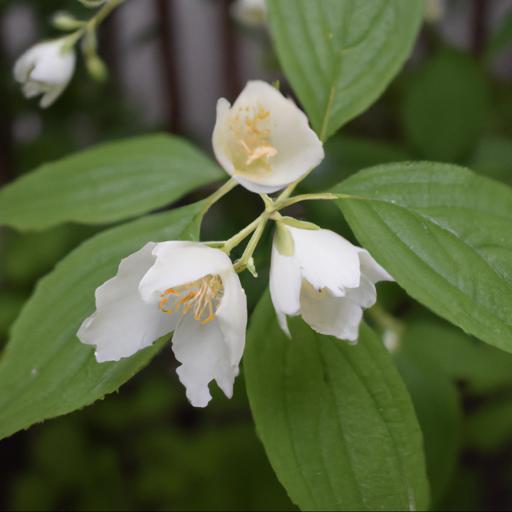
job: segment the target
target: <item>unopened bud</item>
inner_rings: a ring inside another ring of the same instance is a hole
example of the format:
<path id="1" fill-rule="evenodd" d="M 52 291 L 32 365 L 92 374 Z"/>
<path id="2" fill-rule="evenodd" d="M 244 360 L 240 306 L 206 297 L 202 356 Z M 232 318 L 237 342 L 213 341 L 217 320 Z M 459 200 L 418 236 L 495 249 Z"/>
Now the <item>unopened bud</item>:
<path id="1" fill-rule="evenodd" d="M 75 18 L 71 14 L 61 11 L 54 14 L 51 21 L 52 24 L 56 29 L 64 31 L 70 31 L 75 30 L 81 28 L 84 24 L 84 22 Z"/>
<path id="2" fill-rule="evenodd" d="M 92 78 L 98 81 L 104 81 L 108 76 L 108 69 L 106 65 L 102 59 L 96 54 L 86 55 L 86 66 L 89 73 Z"/>

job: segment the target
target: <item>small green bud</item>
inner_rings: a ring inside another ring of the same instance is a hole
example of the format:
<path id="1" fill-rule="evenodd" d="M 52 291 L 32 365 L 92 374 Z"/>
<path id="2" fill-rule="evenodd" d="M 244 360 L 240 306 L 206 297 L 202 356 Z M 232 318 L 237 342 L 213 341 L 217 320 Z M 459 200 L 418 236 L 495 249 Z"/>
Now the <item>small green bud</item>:
<path id="1" fill-rule="evenodd" d="M 300 229 L 313 230 L 317 230 L 321 228 L 313 223 L 305 221 L 300 220 L 292 217 L 286 216 L 281 216 L 279 221 L 286 225 Z"/>
<path id="2" fill-rule="evenodd" d="M 70 31 L 78 29 L 84 26 L 84 22 L 75 18 L 70 14 L 63 11 L 59 11 L 52 16 L 51 23 L 56 29 L 64 31 Z"/>
<path id="3" fill-rule="evenodd" d="M 102 59 L 96 54 L 91 54 L 86 56 L 86 66 L 89 73 L 92 78 L 98 81 L 104 81 L 108 76 L 108 69 L 106 65 Z"/>
<path id="4" fill-rule="evenodd" d="M 248 261 L 246 267 L 253 277 L 257 279 L 258 275 L 255 265 L 254 260 L 255 259 L 251 256 Z"/>
<path id="5" fill-rule="evenodd" d="M 281 255 L 291 257 L 294 253 L 294 241 L 292 236 L 290 232 L 282 222 L 278 221 L 276 223 L 276 231 L 274 241 L 275 245 L 277 249 Z"/>
<path id="6" fill-rule="evenodd" d="M 91 8 L 95 8 L 99 7 L 105 3 L 106 3 L 106 0 L 79 0 L 80 3 L 86 7 Z"/>

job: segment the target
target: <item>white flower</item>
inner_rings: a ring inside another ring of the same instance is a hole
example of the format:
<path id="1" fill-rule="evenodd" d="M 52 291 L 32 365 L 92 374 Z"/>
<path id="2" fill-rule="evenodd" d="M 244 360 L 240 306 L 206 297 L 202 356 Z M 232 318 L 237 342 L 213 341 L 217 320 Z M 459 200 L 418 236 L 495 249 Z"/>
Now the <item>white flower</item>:
<path id="1" fill-rule="evenodd" d="M 187 397 L 194 406 L 205 407 L 211 398 L 208 386 L 213 378 L 228 397 L 232 396 L 234 379 L 238 374 L 239 363 L 244 349 L 247 318 L 246 297 L 230 259 L 224 252 L 199 243 L 172 241 L 160 243 L 149 242 L 140 250 L 122 260 L 116 276 L 106 282 L 96 290 L 96 312 L 84 321 L 77 334 L 82 343 L 96 346 L 96 358 L 98 362 L 115 361 L 132 355 L 174 330 L 172 345 L 176 358 L 181 364 L 177 371 L 180 380 L 186 388 Z"/>
<path id="2" fill-rule="evenodd" d="M 300 315 L 317 332 L 353 342 L 357 341 L 359 326 L 362 319 L 362 309 L 372 306 L 376 300 L 375 282 L 394 279 L 374 260 L 366 250 L 355 246 L 336 233 L 323 229 L 299 229 L 279 223 L 273 245 L 270 275 L 270 292 L 281 328 L 289 335 L 286 315 Z"/>
<path id="3" fill-rule="evenodd" d="M 75 67 L 76 58 L 74 50 L 66 47 L 66 38 L 55 40 L 37 44 L 25 52 L 16 62 L 14 68 L 14 78 L 22 84 L 22 90 L 27 99 L 42 94 L 40 106 L 45 108 L 51 105 L 60 95 L 67 86 L 73 75 Z"/>
<path id="4" fill-rule="evenodd" d="M 272 193 L 301 178 L 320 163 L 324 156 L 323 145 L 308 124 L 307 116 L 290 100 L 285 98 L 276 88 L 262 81 L 250 81 L 232 106 L 223 98 L 217 102 L 217 119 L 213 134 L 213 148 L 217 159 L 224 169 L 242 185 L 251 191 L 259 193 Z"/>
<path id="5" fill-rule="evenodd" d="M 234 4 L 232 4 L 232 14 L 237 20 L 249 26 L 257 26 L 264 25 L 266 21 L 267 11 L 266 0 L 236 0 Z"/>
<path id="6" fill-rule="evenodd" d="M 440 21 L 444 14 L 446 9 L 445 0 L 426 0 L 425 5 L 425 12 L 424 17 L 427 22 L 434 23 Z"/>

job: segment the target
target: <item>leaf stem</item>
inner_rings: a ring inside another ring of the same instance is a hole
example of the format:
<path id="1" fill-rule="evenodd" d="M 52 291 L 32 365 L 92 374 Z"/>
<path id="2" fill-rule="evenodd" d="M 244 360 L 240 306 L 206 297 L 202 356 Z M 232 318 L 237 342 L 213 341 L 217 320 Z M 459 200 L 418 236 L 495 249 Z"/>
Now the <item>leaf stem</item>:
<path id="1" fill-rule="evenodd" d="M 279 203 L 277 200 L 276 204 L 279 209 L 285 208 L 299 202 L 310 200 L 333 200 L 340 199 L 340 195 L 331 193 L 318 193 L 314 194 L 301 194 L 294 196 Z"/>
<path id="2" fill-rule="evenodd" d="M 89 22 L 90 26 L 97 27 L 113 10 L 126 1 L 127 0 L 111 0 L 101 7 L 101 8 Z"/>
<path id="3" fill-rule="evenodd" d="M 245 249 L 241 257 L 234 265 L 235 271 L 240 272 L 247 268 L 248 265 L 262 236 L 267 223 L 272 213 L 267 211 L 261 215 L 258 223 L 256 228 Z"/>
<path id="4" fill-rule="evenodd" d="M 66 48 L 71 49 L 82 37 L 87 32 L 94 32 L 98 26 L 113 10 L 126 1 L 127 0 L 109 0 L 94 15 L 77 30 L 66 37 Z"/>
<path id="5" fill-rule="evenodd" d="M 206 203 L 201 213 L 204 216 L 213 205 L 225 195 L 238 185 L 238 183 L 232 177 L 214 192 L 206 199 Z"/>
<path id="6" fill-rule="evenodd" d="M 367 311 L 370 316 L 377 326 L 381 328 L 384 333 L 384 342 L 389 351 L 395 351 L 399 346 L 402 337 L 406 327 L 404 323 L 386 311 L 381 305 L 377 303 Z"/>
<path id="7" fill-rule="evenodd" d="M 229 255 L 232 249 L 238 245 L 246 238 L 257 229 L 260 223 L 261 223 L 267 212 L 264 212 L 249 224 L 239 232 L 224 242 L 222 250 Z"/>

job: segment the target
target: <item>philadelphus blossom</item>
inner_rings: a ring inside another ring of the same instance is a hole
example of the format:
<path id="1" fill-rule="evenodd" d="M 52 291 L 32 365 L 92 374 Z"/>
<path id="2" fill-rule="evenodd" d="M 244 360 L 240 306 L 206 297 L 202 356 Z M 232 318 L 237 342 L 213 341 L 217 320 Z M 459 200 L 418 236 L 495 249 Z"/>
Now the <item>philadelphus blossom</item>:
<path id="1" fill-rule="evenodd" d="M 232 6 L 232 14 L 237 20 L 249 26 L 259 26 L 265 24 L 267 13 L 266 0 L 237 0 Z"/>
<path id="2" fill-rule="evenodd" d="M 445 4 L 445 0 L 427 0 L 425 3 L 425 19 L 427 22 L 434 23 L 439 21 L 443 16 L 446 8 Z"/>
<path id="3" fill-rule="evenodd" d="M 223 98 L 217 102 L 217 119 L 213 134 L 213 148 L 217 159 L 224 169 L 243 186 L 249 190 L 258 193 L 271 193 L 283 188 L 302 177 L 319 164 L 324 156 L 322 144 L 313 130 L 309 127 L 307 117 L 291 100 L 285 98 L 276 88 L 262 81 L 250 81 L 232 106 Z"/>
<path id="4" fill-rule="evenodd" d="M 55 40 L 37 44 L 25 52 L 16 62 L 14 68 L 14 78 L 22 84 L 22 91 L 28 99 L 42 94 L 40 105 L 43 109 L 54 103 L 69 83 L 74 73 L 76 58 L 74 50 L 66 47 L 66 38 Z"/>
<path id="5" fill-rule="evenodd" d="M 227 397 L 232 397 L 234 379 L 238 374 L 240 360 L 244 349 L 247 318 L 246 297 L 229 257 L 223 252 L 199 243 L 170 241 L 161 243 L 148 243 L 141 249 L 121 261 L 116 276 L 106 282 L 96 290 L 96 311 L 82 323 L 77 335 L 82 342 L 96 347 L 95 355 L 98 362 L 116 361 L 129 356 L 150 345 L 159 338 L 173 331 L 172 347 L 176 358 L 181 364 L 177 371 L 180 380 L 186 388 L 187 397 L 194 406 L 205 407 L 211 398 L 208 385 L 214 379 Z"/>
<path id="6" fill-rule="evenodd" d="M 290 336 L 285 315 L 300 315 L 316 331 L 322 334 L 334 336 L 340 339 L 356 342 L 363 309 L 372 306 L 376 301 L 375 283 L 379 281 L 392 281 L 392 277 L 374 260 L 366 250 L 355 246 L 336 233 L 323 229 L 304 229 L 292 227 L 279 223 L 273 243 L 270 276 L 270 288 L 271 296 L 281 328 Z"/>

